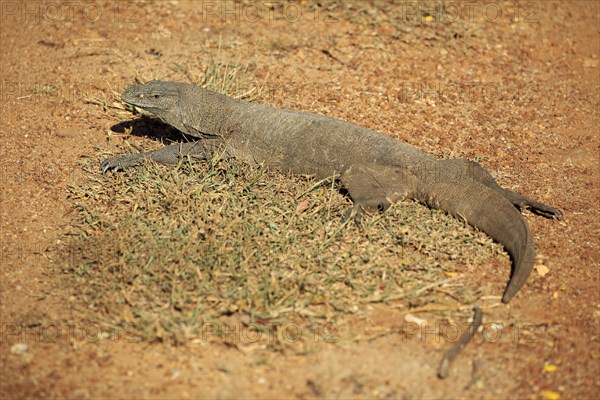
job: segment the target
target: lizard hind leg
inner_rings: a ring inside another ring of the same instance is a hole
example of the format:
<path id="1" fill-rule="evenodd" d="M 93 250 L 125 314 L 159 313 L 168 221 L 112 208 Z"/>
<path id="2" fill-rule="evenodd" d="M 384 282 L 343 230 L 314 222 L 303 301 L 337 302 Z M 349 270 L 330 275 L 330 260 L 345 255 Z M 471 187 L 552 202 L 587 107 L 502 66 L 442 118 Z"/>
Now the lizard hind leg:
<path id="1" fill-rule="evenodd" d="M 355 204 L 353 208 L 347 211 L 344 216 L 344 221 L 353 216 L 355 224 L 359 227 L 364 213 L 384 212 L 394 203 L 410 196 L 415 192 L 417 178 L 405 168 L 397 166 L 390 166 L 374 164 L 354 164 L 340 175 L 340 181 Z"/>
<path id="2" fill-rule="evenodd" d="M 460 171 L 471 179 L 475 180 L 498 192 L 515 206 L 520 209 L 526 208 L 534 213 L 548 218 L 559 219 L 563 214 L 561 210 L 531 199 L 520 194 L 500 186 L 489 172 L 482 166 L 478 163 L 474 161 L 462 159 L 451 159 L 447 160 L 439 160 L 439 162 L 444 164 L 448 169 L 452 169 Z"/>

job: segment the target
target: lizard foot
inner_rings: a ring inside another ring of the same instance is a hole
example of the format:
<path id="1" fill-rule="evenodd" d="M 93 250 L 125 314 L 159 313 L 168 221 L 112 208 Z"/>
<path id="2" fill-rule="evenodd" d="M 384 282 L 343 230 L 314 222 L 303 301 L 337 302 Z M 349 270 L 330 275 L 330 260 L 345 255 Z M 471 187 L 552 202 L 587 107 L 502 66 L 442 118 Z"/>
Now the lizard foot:
<path id="1" fill-rule="evenodd" d="M 548 206 L 544 206 L 544 208 L 531 208 L 530 210 L 534 213 L 544 217 L 553 219 L 558 221 L 562 219 L 564 215 L 563 212 L 559 209 Z"/>
<path id="2" fill-rule="evenodd" d="M 560 220 L 564 216 L 563 212 L 559 209 L 555 208 L 533 200 L 527 199 L 527 201 L 516 205 L 523 210 L 524 208 L 528 209 L 533 213 L 544 217 L 549 218 L 556 220 Z"/>
<path id="3" fill-rule="evenodd" d="M 355 204 L 355 205 L 347 210 L 344 214 L 342 218 L 342 224 L 346 223 L 352 216 L 355 225 L 359 228 L 363 227 L 362 226 L 362 218 L 365 212 L 363 208 L 360 204 Z"/>
<path id="4" fill-rule="evenodd" d="M 137 165 L 144 159 L 140 154 L 130 154 L 121 156 L 108 158 L 103 161 L 100 166 L 100 170 L 103 175 L 108 171 L 111 170 L 114 172 L 125 169 L 125 168 Z"/>

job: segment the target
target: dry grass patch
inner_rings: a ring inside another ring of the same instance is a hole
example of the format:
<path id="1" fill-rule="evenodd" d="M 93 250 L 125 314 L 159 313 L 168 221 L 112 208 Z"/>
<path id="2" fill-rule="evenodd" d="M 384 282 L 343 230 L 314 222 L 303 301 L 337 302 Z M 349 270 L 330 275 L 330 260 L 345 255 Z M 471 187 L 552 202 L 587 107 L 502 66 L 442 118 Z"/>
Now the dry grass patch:
<path id="1" fill-rule="evenodd" d="M 363 230 L 341 222 L 340 217 L 351 204 L 329 180 L 317 185 L 310 179 L 286 176 L 235 161 L 218 159 L 210 162 L 192 163 L 185 160 L 176 169 L 153 164 L 116 174 L 100 175 L 97 171 L 99 159 L 87 159 L 84 168 L 89 174 L 89 181 L 83 185 L 72 185 L 70 189 L 78 214 L 65 268 L 76 282 L 77 297 L 89 306 L 88 319 L 136 327 L 147 339 L 196 337 L 204 323 L 213 322 L 224 316 L 243 316 L 242 321 L 277 321 L 296 317 L 329 321 L 344 313 L 358 312 L 363 304 L 375 302 L 391 303 L 409 306 L 434 302 L 452 304 L 473 302 L 481 293 L 463 284 L 460 273 L 452 280 L 447 273 L 467 271 L 469 265 L 484 264 L 491 245 L 486 236 L 475 232 L 456 219 L 413 203 L 398 204 L 387 213 L 367 219 Z M 489 250 L 482 251 L 482 242 Z"/>

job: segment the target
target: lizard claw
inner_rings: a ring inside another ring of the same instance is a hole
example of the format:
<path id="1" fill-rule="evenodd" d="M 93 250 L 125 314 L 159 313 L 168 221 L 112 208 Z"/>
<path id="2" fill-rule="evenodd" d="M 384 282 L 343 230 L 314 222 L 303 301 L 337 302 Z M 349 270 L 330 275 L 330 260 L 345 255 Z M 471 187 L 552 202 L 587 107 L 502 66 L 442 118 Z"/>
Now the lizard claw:
<path id="1" fill-rule="evenodd" d="M 102 174 L 103 175 L 111 168 L 109 163 L 107 163 L 107 160 L 105 160 L 101 163 L 100 168 L 100 170 Z"/>
<path id="2" fill-rule="evenodd" d="M 112 159 L 106 159 L 101 163 L 100 170 L 103 176 L 105 174 L 110 170 L 114 172 L 116 172 L 124 169 L 119 165 L 112 165 L 110 161 Z"/>
<path id="3" fill-rule="evenodd" d="M 551 215 L 550 214 L 550 219 L 551 218 L 556 221 L 561 221 L 563 219 L 564 215 L 562 211 L 561 210 L 557 210 L 557 212 Z"/>

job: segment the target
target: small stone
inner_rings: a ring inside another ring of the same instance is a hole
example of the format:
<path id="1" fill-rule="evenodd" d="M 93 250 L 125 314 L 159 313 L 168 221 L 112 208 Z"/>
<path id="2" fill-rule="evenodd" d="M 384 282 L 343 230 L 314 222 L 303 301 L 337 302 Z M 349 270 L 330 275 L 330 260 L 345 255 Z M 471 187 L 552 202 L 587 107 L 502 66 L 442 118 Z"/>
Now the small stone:
<path id="1" fill-rule="evenodd" d="M 542 264 L 539 264 L 535 266 L 535 268 L 536 270 L 541 277 L 543 277 L 549 272 L 549 268 L 546 266 Z"/>
<path id="2" fill-rule="evenodd" d="M 11 345 L 10 352 L 13 354 L 22 354 L 26 353 L 28 349 L 28 345 L 25 343 L 18 343 L 12 346 Z"/>
<path id="3" fill-rule="evenodd" d="M 415 316 L 411 314 L 406 314 L 404 317 L 405 322 L 414 323 L 418 325 L 426 325 L 427 323 L 427 321 L 421 318 Z"/>

